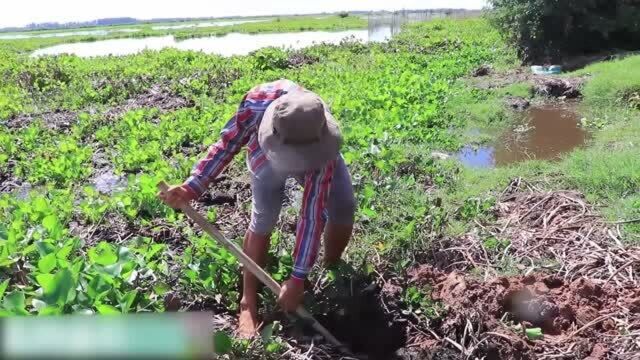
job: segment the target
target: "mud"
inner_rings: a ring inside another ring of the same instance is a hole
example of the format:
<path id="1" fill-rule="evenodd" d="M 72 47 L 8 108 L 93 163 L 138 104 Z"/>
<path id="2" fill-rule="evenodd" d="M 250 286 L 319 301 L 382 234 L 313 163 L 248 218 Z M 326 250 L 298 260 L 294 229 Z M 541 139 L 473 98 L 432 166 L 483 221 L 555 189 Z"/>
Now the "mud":
<path id="1" fill-rule="evenodd" d="M 21 114 L 13 117 L 4 122 L 4 125 L 12 129 L 21 129 L 30 125 L 35 121 L 42 121 L 45 127 L 51 130 L 59 132 L 67 132 L 76 122 L 78 118 L 76 111 L 58 109 L 53 111 L 36 114 Z"/>
<path id="2" fill-rule="evenodd" d="M 584 79 L 578 78 L 568 78 L 546 77 L 538 77 L 534 79 L 534 92 L 542 96 L 558 98 L 562 97 L 564 98 L 571 99 L 581 97 L 580 87 L 581 87 Z"/>
<path id="3" fill-rule="evenodd" d="M 505 99 L 505 104 L 510 108 L 517 111 L 523 111 L 529 108 L 531 103 L 527 100 L 521 97 L 514 96 L 510 96 L 506 98 Z"/>
<path id="4" fill-rule="evenodd" d="M 489 75 L 493 70 L 493 68 L 489 65 L 483 65 L 477 68 L 472 71 L 471 76 L 476 77 L 480 77 Z"/>
<path id="5" fill-rule="evenodd" d="M 181 108 L 194 106 L 193 101 L 184 98 L 176 94 L 166 86 L 160 85 L 155 85 L 145 92 L 127 100 L 124 104 L 115 107 L 108 110 L 105 114 L 108 119 L 114 119 L 129 111 L 142 108 L 155 108 L 163 112 L 172 111 Z"/>
<path id="6" fill-rule="evenodd" d="M 409 271 L 410 282 L 418 286 L 432 288 L 432 299 L 443 303 L 447 308 L 447 314 L 432 330 L 441 338 L 459 339 L 462 333 L 467 331 L 467 321 L 482 337 L 493 336 L 499 340 L 496 349 L 499 358 L 509 358 L 517 353 L 520 358 L 533 359 L 539 354 L 552 353 L 556 349 L 585 339 L 593 345 L 584 351 L 583 358 L 591 354 L 599 359 L 609 353 L 608 348 L 615 346 L 616 336 L 622 335 L 627 329 L 619 327 L 617 323 L 604 321 L 616 317 L 631 319 L 636 326 L 640 326 L 640 314 L 637 309 L 631 310 L 630 305 L 640 302 L 640 289 L 632 287 L 622 288 L 603 282 L 583 278 L 568 282 L 557 276 L 541 274 L 510 277 L 497 277 L 487 281 L 482 281 L 458 272 L 445 272 L 428 265 L 422 265 Z M 515 325 L 542 328 L 543 339 L 528 341 Z M 488 352 L 477 347 L 474 357 L 489 356 Z M 433 346 L 433 342 L 425 342 L 427 346 Z M 495 332 L 497 335 L 481 335 Z M 441 344 L 439 339 L 431 338 Z"/>
<path id="7" fill-rule="evenodd" d="M 159 85 L 154 85 L 150 89 L 127 100 L 125 103 L 106 110 L 103 114 L 107 119 L 114 119 L 122 115 L 128 111 L 141 108 L 155 108 L 163 112 L 171 111 L 185 107 L 190 107 L 194 105 L 193 101 L 187 99 L 176 94 L 165 86 Z M 50 130 L 63 133 L 68 132 L 78 119 L 78 115 L 81 111 L 74 111 L 62 109 L 56 109 L 54 110 L 40 113 L 28 114 L 21 114 L 0 122 L 0 125 L 4 125 L 11 129 L 21 129 L 26 127 L 36 121 L 42 121 L 43 125 Z M 86 109 L 82 111 L 93 114 L 96 114 L 96 109 Z"/>
<path id="8" fill-rule="evenodd" d="M 287 62 L 287 68 L 298 68 L 307 65 L 313 64 L 319 61 L 319 57 L 312 56 L 303 52 L 294 52 L 289 55 Z"/>
<path id="9" fill-rule="evenodd" d="M 402 359 L 395 353 L 406 345 L 407 323 L 400 315 L 400 309 L 391 303 L 384 304 L 381 289 L 375 280 L 343 264 L 334 280 L 329 280 L 325 277 L 314 286 L 313 296 L 308 296 L 305 302 L 306 306 L 316 319 L 351 350 L 357 357 L 375 360 Z M 304 329 L 306 336 L 312 336 L 316 333 L 309 328 Z"/>

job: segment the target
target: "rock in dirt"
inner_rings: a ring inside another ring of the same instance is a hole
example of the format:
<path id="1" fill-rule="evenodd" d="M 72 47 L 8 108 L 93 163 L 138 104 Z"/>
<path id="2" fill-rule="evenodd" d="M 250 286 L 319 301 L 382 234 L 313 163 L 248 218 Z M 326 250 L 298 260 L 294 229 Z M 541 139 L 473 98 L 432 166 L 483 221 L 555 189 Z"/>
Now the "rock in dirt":
<path id="1" fill-rule="evenodd" d="M 510 96 L 504 99 L 507 106 L 514 110 L 521 111 L 523 111 L 530 107 L 530 102 L 526 99 L 521 97 L 515 96 Z"/>
<path id="2" fill-rule="evenodd" d="M 552 77 L 539 77 L 534 79 L 534 90 L 538 95 L 557 98 L 562 97 L 569 99 L 581 97 L 581 93 L 580 88 L 583 82 L 579 79 L 567 79 Z"/>

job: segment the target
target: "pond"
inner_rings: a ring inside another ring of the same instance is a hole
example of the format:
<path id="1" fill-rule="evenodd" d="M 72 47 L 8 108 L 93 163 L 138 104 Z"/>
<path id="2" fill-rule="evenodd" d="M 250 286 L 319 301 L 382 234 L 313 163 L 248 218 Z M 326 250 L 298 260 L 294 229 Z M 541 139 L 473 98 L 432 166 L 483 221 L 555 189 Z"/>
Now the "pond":
<path id="1" fill-rule="evenodd" d="M 152 37 L 135 39 L 135 38 L 105 40 L 93 42 L 86 42 L 63 44 L 37 50 L 32 54 L 33 56 L 66 54 L 74 54 L 81 57 L 134 54 L 144 50 L 159 50 L 170 47 L 185 50 L 191 50 L 226 56 L 239 55 L 245 55 L 260 48 L 272 46 L 281 47 L 289 47 L 296 49 L 323 42 L 332 43 L 338 43 L 345 38 L 353 38 L 360 41 L 370 41 L 367 30 L 355 30 L 335 32 L 312 31 L 289 33 L 271 33 L 255 34 L 231 33 L 221 36 L 215 36 L 189 39 L 177 42 L 173 36 Z"/>
<path id="2" fill-rule="evenodd" d="M 73 54 L 83 57 L 135 54 L 146 49 L 151 50 L 158 50 L 169 47 L 185 50 L 193 50 L 226 56 L 237 55 L 244 55 L 260 48 L 272 46 L 281 47 L 290 47 L 296 49 L 323 42 L 337 44 L 345 38 L 351 38 L 364 42 L 382 42 L 386 41 L 399 32 L 403 24 L 450 16 L 456 17 L 460 14 L 472 14 L 472 12 L 445 12 L 435 11 L 405 12 L 400 12 L 384 15 L 368 16 L 368 29 L 332 32 L 324 31 L 310 31 L 290 33 L 266 33 L 254 34 L 232 33 L 222 36 L 214 36 L 177 41 L 171 36 L 150 37 L 137 39 L 117 39 L 65 44 L 58 45 L 37 50 L 31 55 L 36 56 L 46 55 Z M 265 21 L 263 20 L 238 20 L 216 22 L 169 25 L 163 28 L 175 28 L 220 25 L 219 26 L 250 22 Z"/>
<path id="3" fill-rule="evenodd" d="M 104 36 L 116 32 L 120 32 L 131 33 L 140 31 L 140 29 L 130 29 L 125 28 L 121 29 L 101 30 L 68 31 L 64 32 L 49 32 L 40 34 L 34 33 L 30 33 L 12 34 L 0 35 L 0 40 L 22 39 L 35 38 L 67 37 L 72 36 Z"/>
<path id="4" fill-rule="evenodd" d="M 528 109 L 521 121 L 519 121 L 503 133 L 494 144 L 478 147 L 466 146 L 455 155 L 466 166 L 478 168 L 488 168 L 507 165 L 531 159 L 548 160 L 558 160 L 560 156 L 586 144 L 591 135 L 580 124 L 580 117 L 574 110 L 567 106 L 562 107 L 547 105 Z"/>

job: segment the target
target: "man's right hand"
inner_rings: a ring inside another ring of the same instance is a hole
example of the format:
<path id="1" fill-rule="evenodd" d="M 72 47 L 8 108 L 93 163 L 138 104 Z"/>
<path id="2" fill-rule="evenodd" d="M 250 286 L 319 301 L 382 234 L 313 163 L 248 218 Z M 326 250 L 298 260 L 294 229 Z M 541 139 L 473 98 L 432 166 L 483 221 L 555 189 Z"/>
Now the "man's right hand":
<path id="1" fill-rule="evenodd" d="M 164 202 L 168 205 L 175 209 L 178 209 L 187 204 L 192 200 L 196 200 L 197 196 L 183 185 L 175 185 L 177 186 L 172 186 L 166 191 L 160 191 L 157 196 Z"/>

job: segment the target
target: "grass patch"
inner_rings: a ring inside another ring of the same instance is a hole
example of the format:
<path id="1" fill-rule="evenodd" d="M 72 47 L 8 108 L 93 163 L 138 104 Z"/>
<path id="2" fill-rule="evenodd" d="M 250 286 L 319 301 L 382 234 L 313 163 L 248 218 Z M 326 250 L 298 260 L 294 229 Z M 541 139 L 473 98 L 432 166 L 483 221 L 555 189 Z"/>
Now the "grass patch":
<path id="1" fill-rule="evenodd" d="M 583 92 L 586 103 L 591 106 L 611 106 L 613 103 L 615 106 L 630 107 L 640 109 L 640 56 L 633 56 L 621 60 L 598 63 L 587 67 L 575 73 L 577 75 L 591 74 L 593 77 L 584 87 Z"/>

